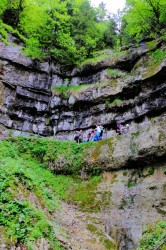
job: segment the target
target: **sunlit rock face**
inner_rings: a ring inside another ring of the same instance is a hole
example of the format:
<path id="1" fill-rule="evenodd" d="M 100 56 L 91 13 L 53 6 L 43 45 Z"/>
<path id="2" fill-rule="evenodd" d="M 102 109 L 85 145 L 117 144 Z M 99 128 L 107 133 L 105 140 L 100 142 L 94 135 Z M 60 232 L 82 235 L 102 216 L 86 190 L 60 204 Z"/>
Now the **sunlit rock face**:
<path id="1" fill-rule="evenodd" d="M 5 126 L 14 130 L 25 132 L 38 134 L 44 136 L 53 136 L 58 139 L 65 140 L 73 140 L 74 136 L 76 130 L 81 129 L 86 133 L 89 129 L 94 128 L 96 124 L 103 124 L 110 134 L 110 129 L 114 130 L 117 122 L 126 123 L 130 124 L 131 131 L 135 131 L 135 124 L 143 124 L 157 116 L 163 116 L 166 104 L 165 91 L 166 61 L 162 59 L 156 63 L 152 62 L 152 53 L 147 44 L 140 46 L 130 47 L 117 53 L 110 52 L 104 59 L 93 62 L 93 60 L 82 64 L 76 68 L 66 68 L 54 63 L 41 63 L 30 59 L 21 54 L 19 47 L 7 46 L 0 42 L 0 91 L 1 95 L 0 108 L 1 112 L 0 123 Z M 154 42 L 153 51 L 157 51 L 158 49 L 165 50 L 164 43 L 160 41 Z"/>

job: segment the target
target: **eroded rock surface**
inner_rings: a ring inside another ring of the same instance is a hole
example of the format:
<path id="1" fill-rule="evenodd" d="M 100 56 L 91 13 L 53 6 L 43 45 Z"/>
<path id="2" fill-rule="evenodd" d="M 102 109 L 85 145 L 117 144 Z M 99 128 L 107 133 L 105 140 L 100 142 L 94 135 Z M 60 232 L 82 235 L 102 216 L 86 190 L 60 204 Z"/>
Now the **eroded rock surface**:
<path id="1" fill-rule="evenodd" d="M 98 123 L 103 125 L 109 129 L 114 129 L 117 121 L 132 124 L 138 123 L 156 116 L 163 115 L 166 104 L 165 91 L 166 61 L 163 59 L 154 64 L 152 58 L 152 53 L 158 49 L 165 51 L 165 47 L 161 40 L 154 44 L 153 48 L 148 49 L 148 45 L 144 46 L 129 47 L 127 50 L 121 51 L 117 54 L 112 52 L 96 62 L 91 61 L 84 63 L 77 68 L 71 69 L 50 63 L 44 62 L 42 63 L 29 59 L 22 55 L 19 47 L 6 46 L 0 42 L 0 92 L 1 96 L 0 105 L 0 123 L 9 128 L 26 133 L 33 133 L 45 136 L 55 136 L 55 138 L 63 140 L 73 140 L 74 135 L 76 130 L 81 129 L 85 131 L 92 128 Z M 63 85 L 67 87 L 64 89 L 57 89 Z"/>
<path id="2" fill-rule="evenodd" d="M 80 250 L 109 249 L 104 245 L 105 239 L 111 242 L 121 250 L 137 249 L 143 228 L 148 223 L 155 223 L 159 220 L 164 220 L 166 211 L 165 188 L 165 170 L 166 148 L 165 113 L 166 101 L 165 94 L 166 60 L 162 59 L 154 63 L 151 54 L 159 48 L 164 52 L 166 46 L 160 41 L 154 44 L 153 48 L 149 49 L 148 45 L 134 47 L 129 47 L 116 56 L 111 52 L 107 57 L 96 62 L 89 61 L 76 68 L 67 68 L 47 62 L 41 63 L 27 58 L 20 53 L 20 48 L 0 44 L 0 124 L 4 127 L 0 127 L 0 138 L 4 138 L 10 134 L 17 135 L 29 135 L 52 136 L 56 139 L 65 140 L 73 140 L 76 129 L 81 129 L 86 132 L 97 124 L 102 124 L 106 129 L 103 140 L 91 147 L 85 152 L 84 163 L 80 171 L 83 176 L 94 171 L 103 172 L 103 178 L 96 191 L 98 199 L 101 203 L 100 211 L 95 214 L 83 213 L 65 203 L 61 213 L 55 215 L 64 230 L 68 233 L 68 237 L 56 234 L 58 238 L 66 249 Z M 69 168 L 73 165 L 72 160 L 66 164 L 65 157 L 60 161 L 50 161 L 47 167 L 56 172 L 63 171 L 62 163 Z M 129 132 L 122 136 L 117 136 L 115 132 L 115 126 L 118 121 L 122 123 L 128 123 L 130 127 Z M 49 249 L 49 243 L 41 238 L 35 245 L 36 249 Z M 0 236 L 1 249 L 17 249 L 21 246 L 8 248 L 4 238 Z M 97 227 L 97 231 L 93 232 L 87 229 Z M 5 127 L 10 130 L 4 131 Z"/>

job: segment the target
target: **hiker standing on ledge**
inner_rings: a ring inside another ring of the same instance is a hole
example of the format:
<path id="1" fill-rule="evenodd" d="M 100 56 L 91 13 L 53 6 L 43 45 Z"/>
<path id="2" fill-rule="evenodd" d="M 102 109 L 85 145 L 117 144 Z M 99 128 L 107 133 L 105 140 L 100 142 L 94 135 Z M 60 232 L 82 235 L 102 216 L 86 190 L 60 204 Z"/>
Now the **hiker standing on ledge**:
<path id="1" fill-rule="evenodd" d="M 74 139 L 77 143 L 81 143 L 83 140 L 83 133 L 81 129 L 79 132 L 77 131 L 75 136 Z"/>
<path id="2" fill-rule="evenodd" d="M 101 129 L 99 125 L 96 125 L 96 132 L 94 137 L 94 141 L 99 141 L 101 138 Z"/>

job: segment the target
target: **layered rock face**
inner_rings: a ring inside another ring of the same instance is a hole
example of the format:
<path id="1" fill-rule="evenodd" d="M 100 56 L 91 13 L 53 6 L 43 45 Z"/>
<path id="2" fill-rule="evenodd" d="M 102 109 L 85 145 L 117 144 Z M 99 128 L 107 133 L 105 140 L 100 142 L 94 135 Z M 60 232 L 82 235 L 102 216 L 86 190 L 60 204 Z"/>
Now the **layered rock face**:
<path id="1" fill-rule="evenodd" d="M 49 67 L 47 63 L 42 64 L 38 65 L 34 65 L 33 61 L 25 57 L 20 54 L 19 48 L 15 47 L 7 47 L 1 44 L 1 52 L 0 50 L 1 58 L 0 64 L 1 66 L 1 97 L 1 110 L 2 114 L 0 120 L 2 124 L 10 128 L 21 131 L 38 133 L 39 128 L 41 123 L 45 124 L 45 117 L 49 112 L 50 91 L 51 83 L 49 73 Z M 47 125 L 44 126 L 46 127 L 42 127 L 42 134 L 47 129 L 48 131 Z"/>
<path id="2" fill-rule="evenodd" d="M 90 173 L 103 172 L 103 180 L 96 190 L 99 201 L 104 201 L 101 205 L 101 211 L 98 215 L 102 225 L 101 232 L 109 239 L 117 240 L 118 249 L 137 249 L 143 228 L 149 223 L 155 224 L 159 220 L 164 220 L 166 211 L 165 188 L 165 162 L 166 156 L 165 109 L 166 105 L 165 90 L 166 84 L 165 80 L 166 75 L 165 44 L 161 41 L 125 48 L 117 53 L 110 51 L 94 60 L 90 60 L 75 68 L 69 68 L 46 62 L 41 63 L 27 58 L 22 55 L 19 48 L 0 44 L 0 124 L 10 129 L 14 135 L 31 133 L 43 136 L 52 136 L 56 139 L 67 140 L 73 140 L 75 131 L 81 129 L 86 133 L 97 124 L 102 124 L 106 129 L 104 136 L 109 138 L 93 145 L 84 152 L 84 161 L 80 169 L 80 173 L 83 177 Z M 67 173 L 73 165 L 73 161 L 64 157 L 62 162 L 58 159 L 48 160 L 47 167 L 56 172 Z M 130 124 L 129 132 L 124 136 L 115 136 L 115 127 L 117 122 Z"/>
<path id="3" fill-rule="evenodd" d="M 158 41 L 150 45 L 148 44 L 123 49 L 117 53 L 110 51 L 105 55 L 99 56 L 96 61 L 89 60 L 78 67 L 73 69 L 46 62 L 40 63 L 27 58 L 22 55 L 19 47 L 6 46 L 0 42 L 0 89 L 1 95 L 0 108 L 1 112 L 0 119 L 1 124 L 13 129 L 13 133 L 17 135 L 16 131 L 27 133 L 33 133 L 45 136 L 55 136 L 55 138 L 65 140 L 73 140 L 74 135 L 76 130 L 81 129 L 85 131 L 92 128 L 97 124 L 102 124 L 109 130 L 108 134 L 114 133 L 114 130 L 110 132 L 110 129 L 114 129 L 116 122 L 129 123 L 131 131 L 135 131 L 135 124 L 139 123 L 142 127 L 148 120 L 157 116 L 163 116 L 166 104 L 165 92 L 166 60 L 162 57 L 156 60 L 154 56 L 159 50 L 161 54 L 165 54 L 165 47 L 162 41 Z"/>

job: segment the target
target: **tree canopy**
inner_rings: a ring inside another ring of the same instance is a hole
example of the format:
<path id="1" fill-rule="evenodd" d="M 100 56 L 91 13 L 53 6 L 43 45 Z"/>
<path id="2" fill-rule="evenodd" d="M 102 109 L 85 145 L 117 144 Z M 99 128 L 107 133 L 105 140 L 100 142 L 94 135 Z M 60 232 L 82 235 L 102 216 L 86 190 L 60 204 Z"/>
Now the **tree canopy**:
<path id="1" fill-rule="evenodd" d="M 164 0 L 126 0 L 126 8 L 125 13 L 123 19 L 123 21 L 125 25 L 125 32 L 129 34 L 132 37 L 140 38 L 146 36 L 162 36 L 164 33 L 166 26 L 166 1 Z"/>
<path id="2" fill-rule="evenodd" d="M 96 8 L 92 6 L 90 0 L 31 0 L 0 0 L 0 34 L 7 39 L 7 35 L 5 35 L 5 30 L 11 31 L 11 29 L 22 37 L 24 42 L 24 50 L 27 55 L 34 58 L 45 58 L 69 65 L 73 65 L 87 58 L 92 57 L 95 51 L 112 48 L 118 45 L 124 45 L 129 42 L 136 41 L 143 36 L 149 36 L 153 35 L 160 36 L 164 34 L 166 22 L 166 5 L 165 0 L 126 0 L 126 7 L 123 12 L 118 12 L 117 15 L 111 15 L 105 8 L 104 2 Z"/>

